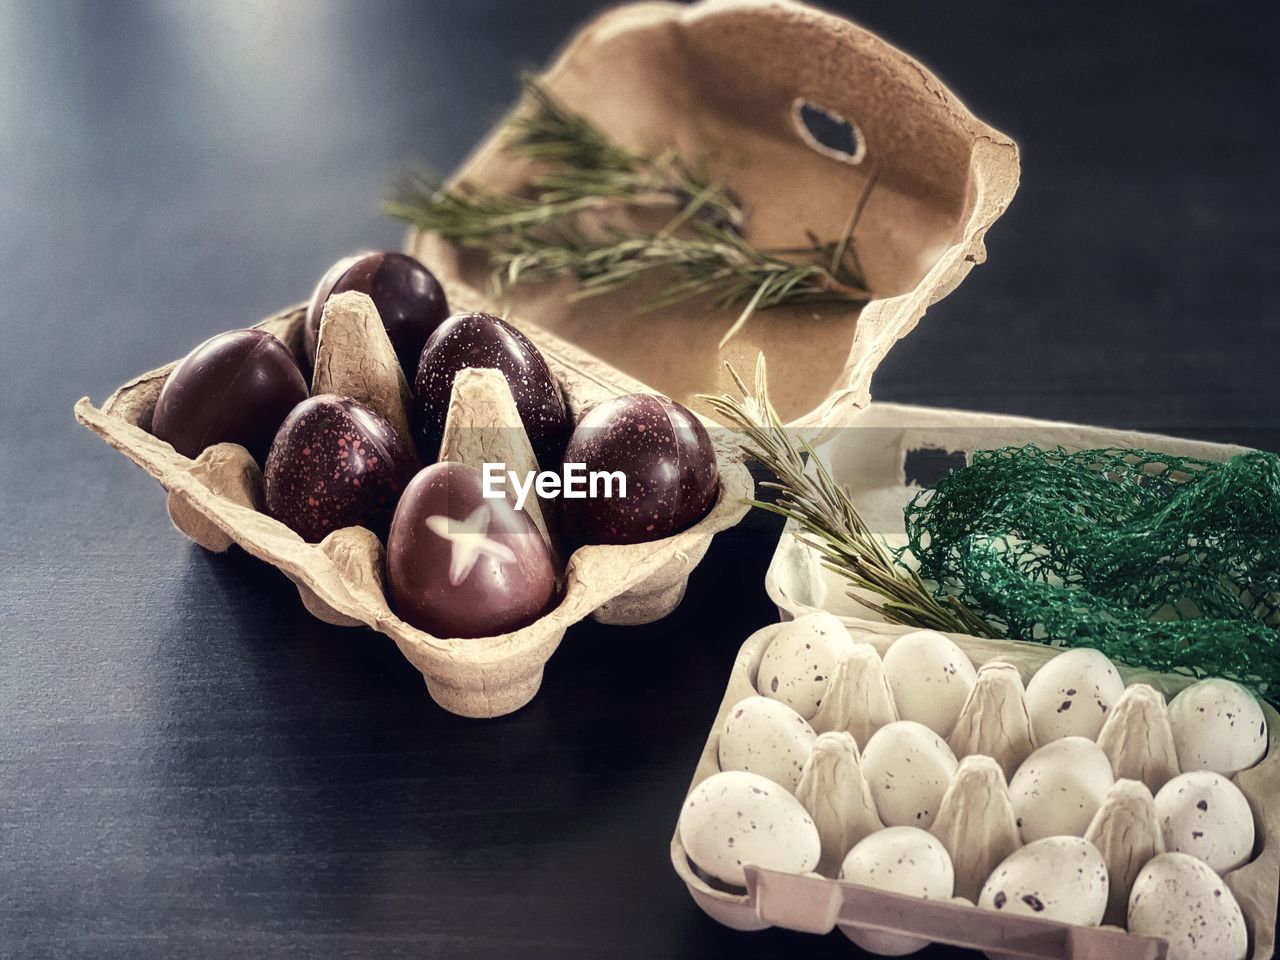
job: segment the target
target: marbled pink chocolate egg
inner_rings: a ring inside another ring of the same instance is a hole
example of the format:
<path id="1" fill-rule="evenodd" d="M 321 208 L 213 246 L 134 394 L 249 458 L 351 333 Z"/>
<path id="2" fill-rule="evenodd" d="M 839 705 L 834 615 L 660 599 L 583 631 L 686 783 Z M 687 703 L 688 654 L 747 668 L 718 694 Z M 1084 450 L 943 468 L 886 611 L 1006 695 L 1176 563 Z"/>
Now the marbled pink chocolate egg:
<path id="1" fill-rule="evenodd" d="M 401 619 L 439 638 L 473 638 L 506 633 L 528 625 L 548 611 L 556 594 L 556 573 L 548 547 L 533 521 L 504 498 L 484 498 L 480 471 L 468 465 L 443 461 L 424 469 L 413 478 L 397 506 L 387 543 L 387 578 L 391 606 Z"/>
<path id="2" fill-rule="evenodd" d="M 354 400 L 324 393 L 297 405 L 281 425 L 267 458 L 263 475 L 266 512 L 311 542 L 318 542 L 335 530 L 350 526 L 363 526 L 381 535 L 386 531 L 400 495 L 418 467 L 416 457 L 409 444 L 386 419 Z"/>
<path id="3" fill-rule="evenodd" d="M 575 428 L 564 455 L 564 463 L 584 463 L 587 473 L 620 471 L 626 476 L 626 497 L 569 499 L 561 500 L 561 515 L 567 537 L 575 543 L 633 543 L 660 539 L 677 533 L 701 519 L 714 505 L 720 487 L 716 459 L 710 436 L 695 415 L 683 406 L 660 395 L 632 394 L 606 401 L 589 410 Z"/>

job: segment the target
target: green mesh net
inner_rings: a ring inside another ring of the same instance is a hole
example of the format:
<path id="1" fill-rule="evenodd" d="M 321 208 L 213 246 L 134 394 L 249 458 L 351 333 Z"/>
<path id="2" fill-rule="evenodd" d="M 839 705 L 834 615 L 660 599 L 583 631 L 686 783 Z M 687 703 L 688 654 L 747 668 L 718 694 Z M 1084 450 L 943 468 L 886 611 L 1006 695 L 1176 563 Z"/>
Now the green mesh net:
<path id="1" fill-rule="evenodd" d="M 1031 445 L 978 452 L 969 466 L 952 472 L 933 488 L 916 496 L 905 511 L 909 548 L 940 596 L 956 595 L 1007 637 L 1073 646 L 1086 644 L 1130 665 L 1197 676 L 1212 675 L 1234 679 L 1273 699 L 1280 693 L 1280 455 L 1254 452 L 1219 463 L 1125 448 L 1070 452 Z"/>

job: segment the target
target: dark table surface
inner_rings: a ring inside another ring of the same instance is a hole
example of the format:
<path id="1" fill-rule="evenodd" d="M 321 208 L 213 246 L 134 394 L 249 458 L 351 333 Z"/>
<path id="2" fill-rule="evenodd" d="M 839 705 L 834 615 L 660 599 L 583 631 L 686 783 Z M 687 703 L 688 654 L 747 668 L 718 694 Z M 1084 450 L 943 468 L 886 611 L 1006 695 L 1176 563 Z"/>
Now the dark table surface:
<path id="1" fill-rule="evenodd" d="M 157 487 L 71 421 L 71 403 L 85 393 L 99 401 L 129 376 L 180 355 L 201 339 L 301 299 L 327 263 L 356 248 L 398 244 L 401 229 L 375 211 L 392 172 L 419 159 L 448 170 L 512 99 L 518 69 L 542 63 L 594 3 L 415 2 L 295 3 L 0 4 L 0 451 L 0 955 L 20 957 L 332 956 L 651 957 L 855 956 L 843 937 L 731 933 L 700 915 L 671 871 L 666 844 L 738 644 L 775 616 L 760 585 L 778 528 L 758 516 L 716 542 L 675 615 L 645 628 L 573 627 L 532 706 L 496 722 L 458 720 L 430 704 L 417 672 L 378 634 L 327 627 L 306 615 L 285 578 L 241 554 L 207 555 L 173 531 Z M 990 258 L 887 359 L 875 382 L 876 397 L 1146 428 L 1276 447 L 1280 272 L 1280 135 L 1271 117 L 1278 70 L 1273 35 L 1246 6 L 1165 3 L 1157 16 L 1108 2 L 1055 5 L 981 2 L 848 3 L 848 12 L 923 59 L 982 116 L 1023 146 L 1023 188 L 989 238 Z"/>

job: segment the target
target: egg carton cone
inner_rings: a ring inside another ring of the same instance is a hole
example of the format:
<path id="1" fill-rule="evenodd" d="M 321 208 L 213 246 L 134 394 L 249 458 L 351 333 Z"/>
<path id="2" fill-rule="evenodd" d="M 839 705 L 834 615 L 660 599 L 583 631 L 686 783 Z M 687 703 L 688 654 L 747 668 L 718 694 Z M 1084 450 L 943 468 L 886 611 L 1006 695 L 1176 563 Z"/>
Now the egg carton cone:
<path id="1" fill-rule="evenodd" d="M 506 294 L 517 313 L 603 362 L 702 413 L 696 396 L 734 391 L 723 362 L 751 370 L 759 353 L 767 355 L 773 402 L 786 421 L 818 431 L 843 424 L 869 402 L 870 375 L 894 343 L 912 330 L 929 306 L 948 295 L 985 256 L 984 235 L 1008 206 L 1020 181 L 1018 149 L 1009 138 L 976 118 L 946 86 L 912 58 L 856 24 L 813 7 L 784 0 L 705 0 L 692 4 L 653 2 L 627 4 L 604 12 L 577 31 L 540 79 L 551 95 L 627 150 L 654 157 L 672 150 L 742 200 L 745 238 L 758 249 L 787 249 L 840 239 L 860 198 L 871 185 L 852 241 L 871 293 L 866 306 L 850 302 L 785 306 L 760 311 L 731 339 L 721 342 L 745 304 L 718 306 L 705 296 L 649 311 L 641 309 L 661 293 L 671 277 L 651 277 L 598 296 L 571 300 L 572 280 L 517 285 Z M 521 194 L 538 168 L 509 149 L 507 132 L 500 123 L 452 176 L 452 183 Z M 492 268 L 484 253 L 411 231 L 406 248 L 448 280 L 487 290 Z M 621 216 L 621 225 L 652 233 L 667 219 Z M 525 116 L 534 105 L 525 97 L 512 112 Z"/>
<path id="2" fill-rule="evenodd" d="M 794 794 L 814 821 L 821 844 L 821 858 L 816 871 L 825 876 L 837 876 L 844 856 L 858 841 L 884 827 L 875 805 L 870 786 L 862 769 L 860 750 L 852 733 L 831 731 L 818 736 L 804 765 Z"/>
<path id="3" fill-rule="evenodd" d="M 955 893 L 975 903 L 984 883 L 996 866 L 1021 845 L 1016 818 L 1004 771 L 994 757 L 977 753 L 963 754 L 955 775 L 944 794 L 930 832 L 941 841 L 951 859 L 955 874 Z"/>
<path id="4" fill-rule="evenodd" d="M 1136 780 L 1116 779 L 1085 833 L 1085 838 L 1095 845 L 1106 863 L 1109 880 L 1108 900 L 1104 922 L 1123 925 L 1126 920 L 1130 894 L 1135 880 L 1144 865 L 1154 857 L 1165 852 L 1164 836 L 1157 816 L 1153 795 L 1146 785 Z"/>
<path id="5" fill-rule="evenodd" d="M 925 900 L 813 874 L 792 874 L 745 864 L 746 888 L 735 889 L 698 871 L 686 852 L 677 826 L 670 845 L 671 863 L 696 904 L 714 920 L 738 930 L 753 931 L 775 926 L 806 933 L 825 934 L 835 929 L 873 934 L 884 944 L 903 938 L 981 950 L 994 957 L 1050 958 L 1062 960 L 1166 957 L 1168 944 L 1160 939 L 1130 933 L 1116 926 L 1089 927 L 977 908 L 969 898 Z M 1247 798 L 1255 819 L 1257 840 L 1251 861 L 1222 877 L 1244 913 L 1252 960 L 1268 960 L 1275 950 L 1277 892 L 1280 887 L 1280 715 L 1267 703 L 1261 704 L 1269 730 L 1268 752 L 1260 762 L 1230 778 Z M 739 650 L 688 792 L 719 771 L 719 735 L 731 710 L 744 699 L 758 694 L 757 681 L 765 651 L 784 626 L 776 623 L 752 634 Z M 960 635 L 948 635 L 978 670 L 998 662 L 1014 666 L 1025 681 L 1062 650 L 1042 644 L 986 640 Z M 995 761 L 977 755 L 960 758 L 966 777 L 998 795 L 1005 794 L 1003 773 Z M 1192 681 L 1188 678 L 1117 667 L 1126 685 L 1147 684 L 1169 697 Z M 874 630 L 855 629 L 855 640 L 873 645 L 882 655 L 898 637 L 914 632 L 910 627 L 873 623 Z M 1131 787 L 1114 788 L 1108 817 L 1098 818 L 1097 835 L 1109 834 L 1128 810 L 1114 810 L 1132 790 L 1147 791 L 1141 783 L 1120 780 Z M 1114 863 L 1141 852 L 1129 850 L 1125 838 L 1112 838 L 1107 851 Z M 995 820 L 981 828 L 1005 847 L 1019 843 Z M 934 832 L 945 845 L 963 833 L 945 820 Z M 1135 832 L 1137 843 L 1158 843 Z M 975 874 L 964 883 L 969 891 L 975 886 Z M 983 866 L 970 863 L 966 868 L 971 874 Z M 944 808 L 957 801 L 944 795 Z"/>
<path id="6" fill-rule="evenodd" d="M 1164 695 L 1148 684 L 1134 684 L 1126 689 L 1122 696 L 1113 706 L 1099 735 L 1098 744 L 1107 755 L 1117 778 L 1125 778 L 1142 782 L 1152 794 L 1157 793 L 1164 784 L 1178 774 L 1179 769 L 1174 738 Z"/>
<path id="7" fill-rule="evenodd" d="M 993 661 L 983 665 L 978 671 L 975 684 L 963 706 L 948 739 L 949 745 L 958 758 L 976 754 L 992 758 L 997 763 L 1005 779 L 1011 779 L 1017 769 L 1035 750 L 1033 729 L 1025 700 L 1025 690 L 1020 671 L 1010 663 Z"/>
<path id="8" fill-rule="evenodd" d="M 881 656 L 870 645 L 858 644 L 840 657 L 830 675 L 828 690 L 811 721 L 817 732 L 839 731 L 850 733 L 859 748 L 864 747 L 876 729 L 899 719 Z"/>
<path id="9" fill-rule="evenodd" d="M 167 492 L 169 515 L 180 532 L 209 551 L 224 551 L 234 544 L 280 570 L 296 584 L 303 604 L 318 619 L 341 626 L 366 626 L 388 636 L 424 677 L 430 697 L 450 712 L 471 718 L 508 714 L 529 702 L 540 688 L 544 667 L 569 626 L 593 614 L 605 622 L 646 623 L 666 615 L 678 603 L 690 572 L 701 561 L 714 535 L 738 523 L 755 488 L 741 456 L 727 440 L 715 438 L 720 493 L 710 512 L 690 528 L 666 539 L 638 544 L 584 546 L 568 558 L 556 607 L 529 626 L 501 635 L 470 639 L 437 638 L 406 623 L 390 609 L 386 596 L 383 544 L 373 532 L 356 526 L 335 531 L 316 545 L 261 511 L 261 471 L 245 448 L 218 443 L 191 460 L 149 433 L 157 396 L 177 361 L 136 377 L 115 391 L 99 409 L 86 397 L 74 405 L 77 420 L 156 479 Z M 403 431 L 409 425 L 403 409 L 408 388 L 372 302 L 358 293 L 335 297 L 322 319 L 314 386 L 362 399 Z M 529 447 L 507 389 L 481 370 L 460 376 L 449 408 L 454 427 L 444 442 L 445 450 L 472 461 L 494 452 L 521 462 Z M 552 334 L 515 319 L 539 349 L 567 395 L 575 415 L 602 400 L 629 392 L 652 392 Z M 301 357 L 305 306 L 298 305 L 257 324 Z M 449 300 L 456 310 L 494 310 L 494 306 L 469 289 L 449 288 Z M 530 506 L 540 531 L 553 535 L 545 503 Z M 474 445 L 481 436 L 501 437 L 505 446 L 488 451 Z"/>
<path id="10" fill-rule="evenodd" d="M 503 372 L 494 369 L 464 368 L 455 375 L 438 460 L 442 462 L 459 462 L 481 469 L 485 463 L 499 463 L 520 475 L 529 475 L 538 471 L 538 462 L 531 443 L 523 428 L 516 404 Z M 558 542 L 549 523 L 550 506 L 532 490 L 521 508 L 531 518 L 560 566 Z"/>

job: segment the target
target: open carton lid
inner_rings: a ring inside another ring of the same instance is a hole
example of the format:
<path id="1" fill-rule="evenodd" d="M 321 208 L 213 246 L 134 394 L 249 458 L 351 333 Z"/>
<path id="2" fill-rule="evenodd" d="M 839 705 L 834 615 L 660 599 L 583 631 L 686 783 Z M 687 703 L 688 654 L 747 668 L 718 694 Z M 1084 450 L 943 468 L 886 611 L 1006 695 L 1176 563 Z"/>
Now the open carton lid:
<path id="1" fill-rule="evenodd" d="M 861 309 L 850 303 L 786 306 L 759 312 L 722 349 L 719 343 L 743 306 L 716 307 L 705 297 L 650 311 L 641 310 L 661 289 L 661 277 L 651 277 L 602 296 L 571 300 L 572 280 L 517 286 L 502 296 L 515 316 L 543 327 L 618 370 L 696 409 L 696 394 L 732 391 L 723 361 L 747 372 L 762 351 L 769 363 L 772 400 L 784 418 L 801 427 L 822 429 L 846 423 L 868 404 L 871 373 L 894 343 L 913 328 L 929 305 L 946 296 L 985 255 L 983 235 L 1012 199 L 1019 179 L 1018 150 L 1010 139 L 975 118 L 945 86 L 913 59 L 849 21 L 789 0 L 705 0 L 697 4 L 637 3 L 605 12 L 576 34 L 543 77 L 544 86 L 565 106 L 584 115 L 625 148 L 653 156 L 673 147 L 687 162 L 700 162 L 745 204 L 748 241 L 760 248 L 791 248 L 838 239 L 870 178 L 876 176 L 853 242 L 875 299 Z M 506 149 L 500 124 L 457 171 L 453 181 L 515 193 L 524 191 L 534 167 Z M 447 281 L 489 290 L 490 268 L 482 252 L 456 248 L 432 235 L 410 233 L 408 248 Z M 837 127 L 844 150 L 822 145 L 810 129 L 814 115 Z"/>

